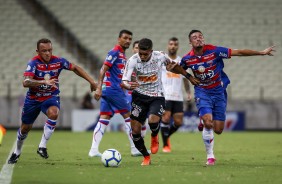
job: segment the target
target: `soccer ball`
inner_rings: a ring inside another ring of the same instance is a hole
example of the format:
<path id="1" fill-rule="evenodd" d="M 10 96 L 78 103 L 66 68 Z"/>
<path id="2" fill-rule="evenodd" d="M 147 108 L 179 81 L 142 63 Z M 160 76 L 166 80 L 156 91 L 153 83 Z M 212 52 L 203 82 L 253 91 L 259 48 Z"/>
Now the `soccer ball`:
<path id="1" fill-rule="evenodd" d="M 120 165 L 122 158 L 121 159 L 121 154 L 115 149 L 108 149 L 104 151 L 101 157 L 101 160 L 105 167 L 118 167 Z"/>

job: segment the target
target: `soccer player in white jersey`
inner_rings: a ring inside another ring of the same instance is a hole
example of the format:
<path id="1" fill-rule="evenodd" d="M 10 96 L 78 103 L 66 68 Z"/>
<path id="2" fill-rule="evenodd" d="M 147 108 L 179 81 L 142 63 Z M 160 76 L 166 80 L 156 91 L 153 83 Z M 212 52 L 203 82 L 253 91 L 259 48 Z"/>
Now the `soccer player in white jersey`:
<path id="1" fill-rule="evenodd" d="M 139 40 L 135 40 L 137 41 L 134 41 L 132 49 L 133 54 L 134 54 L 138 53 L 139 49 Z M 132 90 L 126 90 L 125 92 L 127 100 L 131 107 L 132 97 Z M 136 149 L 131 149 L 131 156 L 135 157 L 138 156 L 144 156 Z M 142 124 L 141 132 L 141 136 L 144 138 L 146 134 L 146 124 L 145 122 L 143 126 Z M 135 73 L 133 73 L 131 79 L 131 81 L 135 81 L 136 80 L 136 76 Z M 150 150 L 147 151 L 150 153 Z M 135 148 L 135 145 L 134 146 Z"/>
<path id="2" fill-rule="evenodd" d="M 165 98 L 165 111 L 161 119 L 161 132 L 163 143 L 163 152 L 167 153 L 171 152 L 171 146 L 169 137 L 175 132 L 176 132 L 183 122 L 184 111 L 183 110 L 183 94 L 182 90 L 183 82 L 188 95 L 187 100 L 191 100 L 191 95 L 188 80 L 181 75 L 173 73 L 174 72 L 167 71 L 165 67 L 163 67 L 162 72 L 162 82 L 164 90 Z M 174 37 L 169 39 L 167 47 L 168 51 L 167 57 L 172 61 L 174 61 L 179 64 L 181 60 L 181 57 L 177 56 L 177 52 L 179 47 L 179 43 L 178 38 Z M 173 122 L 171 124 L 171 117 L 173 118 Z"/>
<path id="3" fill-rule="evenodd" d="M 155 155 L 158 151 L 159 143 L 158 138 L 158 134 L 160 127 L 159 123 L 164 111 L 165 101 L 161 79 L 162 69 L 162 65 L 167 65 L 167 69 L 172 71 L 183 75 L 190 80 L 191 83 L 197 85 L 199 84 L 199 80 L 194 78 L 174 62 L 171 62 L 163 53 L 156 51 L 152 51 L 153 45 L 151 40 L 146 38 L 142 38 L 139 43 L 139 49 L 138 54 L 135 54 L 127 61 L 122 80 L 123 80 L 123 86 L 127 89 L 133 90 L 132 96 L 131 123 L 133 141 L 137 149 L 141 152 L 144 157 L 143 161 L 140 165 L 146 166 L 151 164 L 151 160 L 150 155 L 147 150 L 145 146 L 144 140 L 141 135 L 141 128 L 143 124 L 144 124 L 148 114 L 148 123 L 151 130 L 151 153 Z M 136 81 L 131 82 L 131 76 L 134 71 L 136 74 Z"/>

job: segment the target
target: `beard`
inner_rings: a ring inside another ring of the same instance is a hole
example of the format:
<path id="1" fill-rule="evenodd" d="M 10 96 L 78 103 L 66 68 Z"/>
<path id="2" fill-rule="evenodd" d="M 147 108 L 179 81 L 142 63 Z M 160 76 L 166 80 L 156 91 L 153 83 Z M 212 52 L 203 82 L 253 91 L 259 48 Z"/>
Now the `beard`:
<path id="1" fill-rule="evenodd" d="M 194 47 L 197 49 L 202 49 L 204 45 L 200 45 L 198 46 Z"/>
<path id="2" fill-rule="evenodd" d="M 176 50 L 170 50 L 169 53 L 169 55 L 176 55 Z"/>

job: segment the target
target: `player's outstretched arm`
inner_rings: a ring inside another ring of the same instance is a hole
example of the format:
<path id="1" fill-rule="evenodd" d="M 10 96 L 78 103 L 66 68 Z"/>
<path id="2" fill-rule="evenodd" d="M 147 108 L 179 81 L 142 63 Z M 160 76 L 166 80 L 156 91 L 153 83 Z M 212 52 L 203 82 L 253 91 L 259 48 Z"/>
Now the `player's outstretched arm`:
<path id="1" fill-rule="evenodd" d="M 266 55 L 273 56 L 272 52 L 275 52 L 275 46 L 270 46 L 272 47 L 269 47 L 261 51 L 258 51 L 246 49 L 233 49 L 231 52 L 231 56 L 253 56 Z"/>
<path id="2" fill-rule="evenodd" d="M 43 85 L 48 85 L 53 87 L 58 88 L 56 84 L 58 83 L 58 80 L 57 79 L 43 80 L 36 80 L 32 78 L 34 77 L 28 76 L 24 76 L 24 78 L 23 83 L 22 81 L 24 87 L 28 88 L 31 87 L 35 87 Z"/>
<path id="3" fill-rule="evenodd" d="M 90 84 L 90 86 L 91 92 L 96 90 L 97 86 L 97 85 L 92 77 L 88 74 L 87 73 L 86 71 L 79 66 L 74 64 L 72 64 L 72 68 L 71 70 L 79 76 L 83 78 L 89 82 Z"/>

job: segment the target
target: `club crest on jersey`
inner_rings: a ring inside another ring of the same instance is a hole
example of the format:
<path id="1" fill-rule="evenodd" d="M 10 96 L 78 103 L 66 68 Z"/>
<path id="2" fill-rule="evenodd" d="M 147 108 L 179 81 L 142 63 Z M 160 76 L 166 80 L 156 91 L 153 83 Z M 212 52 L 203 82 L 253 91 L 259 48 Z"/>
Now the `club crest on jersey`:
<path id="1" fill-rule="evenodd" d="M 50 74 L 45 74 L 44 77 L 45 80 L 50 80 L 51 77 Z"/>
<path id="2" fill-rule="evenodd" d="M 199 66 L 198 69 L 198 71 L 202 73 L 205 72 L 205 67 L 203 66 Z"/>
<path id="3" fill-rule="evenodd" d="M 134 103 L 132 103 L 132 108 L 133 108 L 132 112 L 131 112 L 133 116 L 138 117 L 139 117 L 139 115 L 142 110 L 139 106 Z"/>
<path id="4" fill-rule="evenodd" d="M 140 113 L 138 109 L 136 108 L 135 107 L 132 111 L 132 115 L 136 116 L 134 117 L 139 117 L 139 113 Z"/>

